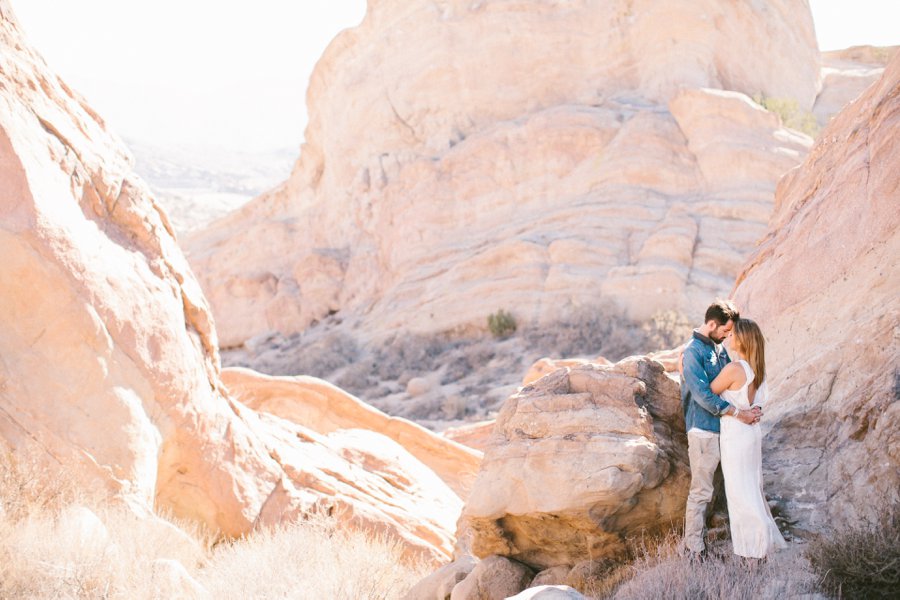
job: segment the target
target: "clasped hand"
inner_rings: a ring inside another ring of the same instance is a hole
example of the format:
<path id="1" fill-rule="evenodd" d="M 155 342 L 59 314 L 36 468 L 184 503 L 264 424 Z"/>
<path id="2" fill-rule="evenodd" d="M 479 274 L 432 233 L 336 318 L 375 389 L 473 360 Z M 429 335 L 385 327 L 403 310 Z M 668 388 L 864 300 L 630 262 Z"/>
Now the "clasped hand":
<path id="1" fill-rule="evenodd" d="M 739 410 L 735 417 L 743 423 L 751 425 L 759 422 L 762 415 L 762 408 L 755 406 L 748 410 Z"/>

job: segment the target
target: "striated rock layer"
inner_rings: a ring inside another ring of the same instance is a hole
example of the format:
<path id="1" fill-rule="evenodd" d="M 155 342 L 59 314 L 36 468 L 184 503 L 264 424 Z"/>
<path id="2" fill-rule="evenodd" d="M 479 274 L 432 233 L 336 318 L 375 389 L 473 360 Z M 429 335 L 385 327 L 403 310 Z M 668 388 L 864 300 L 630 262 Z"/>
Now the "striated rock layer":
<path id="1" fill-rule="evenodd" d="M 585 365 L 557 370 L 528 386 L 509 399 L 500 412 L 479 473 L 460 522 L 460 536 L 468 536 L 473 554 L 482 558 L 496 553 L 542 569 L 623 554 L 625 537 L 665 530 L 682 519 L 689 481 L 686 444 L 678 383 L 656 361 L 635 357 L 610 366 Z"/>
<path id="2" fill-rule="evenodd" d="M 461 501 L 435 473 L 389 437 L 370 431 L 341 429 L 324 435 L 268 414 L 258 414 L 232 399 L 220 381 L 217 339 L 209 308 L 176 242 L 167 218 L 132 171 L 131 159 L 97 114 L 48 69 L 44 62 L 24 41 L 6 0 L 0 0 L 0 349 L 0 440 L 18 451 L 30 450 L 66 468 L 86 489 L 105 490 L 142 511 L 157 507 L 201 522 L 214 531 L 237 537 L 257 525 L 278 523 L 314 510 L 332 513 L 344 523 L 394 534 L 414 553 L 436 560 L 450 557 Z M 419 444 L 450 445 L 448 441 L 418 429 Z"/>
<path id="3" fill-rule="evenodd" d="M 833 119 L 803 165 L 786 176 L 779 185 L 770 234 L 739 276 L 734 295 L 744 314 L 759 321 L 768 341 L 767 356 L 772 397 L 763 422 L 768 430 L 763 449 L 767 491 L 783 498 L 790 512 L 812 529 L 875 514 L 900 491 L 900 243 L 900 56 L 895 55 L 880 80 Z"/>
<path id="4" fill-rule="evenodd" d="M 552 322 L 577 307 L 597 305 L 603 297 L 622 304 L 633 318 L 644 319 L 662 308 L 696 312 L 714 295 L 724 293 L 767 225 L 776 179 L 803 159 L 811 140 L 782 128 L 778 118 L 751 102 L 750 95 L 795 99 L 803 110 L 811 109 L 819 86 L 818 54 L 808 4 L 800 0 L 751 3 L 681 0 L 663 3 L 646 0 L 555 2 L 372 1 L 363 24 L 336 37 L 313 72 L 308 95 L 310 122 L 299 160 L 288 182 L 187 240 L 188 255 L 213 306 L 223 346 L 236 346 L 263 332 L 296 333 L 335 311 L 373 337 L 399 330 L 427 333 L 484 327 L 486 316 L 500 308 L 511 310 L 521 325 Z"/>

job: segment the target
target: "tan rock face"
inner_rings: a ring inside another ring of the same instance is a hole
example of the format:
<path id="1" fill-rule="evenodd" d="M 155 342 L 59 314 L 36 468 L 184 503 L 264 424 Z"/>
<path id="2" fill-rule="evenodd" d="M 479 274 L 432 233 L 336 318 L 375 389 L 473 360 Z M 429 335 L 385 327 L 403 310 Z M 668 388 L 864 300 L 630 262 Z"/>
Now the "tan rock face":
<path id="1" fill-rule="evenodd" d="M 0 205 L 0 330 L 1 435 L 15 445 L 37 444 L 48 456 L 114 492 L 137 496 L 142 503 L 170 508 L 229 534 L 247 530 L 279 472 L 218 392 L 216 336 L 206 302 L 177 245 L 165 217 L 131 169 L 131 160 L 98 116 L 45 66 L 43 60 L 23 43 L 6 1 L 0 26 L 2 85 L 0 92 L 0 178 L 4 192 Z M 226 447 L 233 447 L 231 460 L 221 461 Z"/>
<path id="2" fill-rule="evenodd" d="M 494 419 L 490 419 L 446 429 L 440 434 L 448 439 L 483 452 L 486 447 L 490 444 L 489 440 L 493 432 L 495 421 Z"/>
<path id="3" fill-rule="evenodd" d="M 512 310 L 520 324 L 551 322 L 576 307 L 594 305 L 604 297 L 626 305 L 632 317 L 644 319 L 660 308 L 697 312 L 713 294 L 724 294 L 765 226 L 777 177 L 801 160 L 809 143 L 780 128 L 776 119 L 747 100 L 752 94 L 795 98 L 808 111 L 818 90 L 818 57 L 807 3 L 787 0 L 764 6 L 707 0 L 586 2 L 372 2 L 363 24 L 336 37 L 314 71 L 308 96 L 311 119 L 297 167 L 286 184 L 187 240 L 189 256 L 214 309 L 223 345 L 233 347 L 262 332 L 295 333 L 336 310 L 374 337 L 398 329 L 425 333 L 484 327 L 486 316 L 500 308 Z"/>
<path id="4" fill-rule="evenodd" d="M 311 429 L 321 434 L 328 434 L 343 429 L 364 429 L 379 433 L 393 440 L 431 469 L 462 499 L 467 497 L 480 465 L 481 453 L 438 435 L 408 420 L 389 416 L 325 381 L 311 377 L 271 377 L 246 369 L 231 368 L 222 370 L 222 381 L 232 394 L 254 410 L 271 414 Z"/>
<path id="5" fill-rule="evenodd" d="M 770 234 L 739 277 L 734 294 L 743 314 L 758 320 L 768 341 L 767 356 L 772 399 L 762 423 L 768 431 L 763 448 L 767 491 L 785 500 L 788 510 L 806 526 L 816 528 L 874 513 L 900 489 L 900 342 L 900 268 L 900 210 L 900 57 L 893 58 L 880 81 L 833 119 L 803 165 L 780 182 Z"/>
<path id="6" fill-rule="evenodd" d="M 175 240 L 165 216 L 131 169 L 131 160 L 100 118 L 55 76 L 23 40 L 6 0 L 0 2 L 0 274 L 0 439 L 16 449 L 36 450 L 47 460 L 63 465 L 85 487 L 125 497 L 131 507 L 167 509 L 180 517 L 194 519 L 225 535 L 240 535 L 257 526 L 300 517 L 306 511 L 323 509 L 349 525 L 390 533 L 405 542 L 410 553 L 444 561 L 452 554 L 454 526 L 463 503 L 430 468 L 385 435 L 365 430 L 330 430 L 326 436 L 270 415 L 260 415 L 230 398 L 220 380 L 216 333 L 208 307 Z M 413 446 L 425 458 L 432 449 L 457 446 L 408 424 L 397 424 L 385 418 L 384 433 Z M 471 478 L 478 455 L 457 447 L 458 481 Z M 348 418 L 338 412 L 329 419 L 346 425 Z M 355 427 L 378 420 L 358 418 Z M 323 410 L 317 421 L 329 421 Z"/>
<path id="7" fill-rule="evenodd" d="M 479 475 L 462 515 L 461 529 L 471 528 L 471 549 L 476 556 L 505 555 L 538 568 L 576 564 L 584 560 L 615 556 L 624 550 L 624 536 L 665 528 L 682 518 L 689 479 L 678 383 L 666 374 L 658 362 L 634 357 L 611 366 L 581 366 L 554 371 L 510 398 L 502 409 Z"/>

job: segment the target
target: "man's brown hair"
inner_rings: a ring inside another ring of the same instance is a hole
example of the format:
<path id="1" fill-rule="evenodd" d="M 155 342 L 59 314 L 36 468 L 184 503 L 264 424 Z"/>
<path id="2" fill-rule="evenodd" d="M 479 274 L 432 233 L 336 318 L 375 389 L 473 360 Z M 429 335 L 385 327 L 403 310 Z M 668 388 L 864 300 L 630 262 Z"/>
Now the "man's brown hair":
<path id="1" fill-rule="evenodd" d="M 714 319 L 719 326 L 725 325 L 729 320 L 736 322 L 740 317 L 738 309 L 728 300 L 717 299 L 706 309 L 704 324 Z"/>

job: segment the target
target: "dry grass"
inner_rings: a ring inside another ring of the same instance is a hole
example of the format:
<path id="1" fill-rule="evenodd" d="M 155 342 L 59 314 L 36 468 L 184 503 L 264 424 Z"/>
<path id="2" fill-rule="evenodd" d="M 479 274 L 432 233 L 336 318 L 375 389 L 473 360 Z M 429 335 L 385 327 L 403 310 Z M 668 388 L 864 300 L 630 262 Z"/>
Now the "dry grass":
<path id="1" fill-rule="evenodd" d="M 399 544 L 382 538 L 338 530 L 333 521 L 323 517 L 269 531 L 256 532 L 244 539 L 213 545 L 210 538 L 194 526 L 153 516 L 140 517 L 123 505 L 90 502 L 78 494 L 61 473 L 51 477 L 35 462 L 14 460 L 7 452 L 0 456 L 0 598 L 114 598 L 131 599 L 186 598 L 244 599 L 263 598 L 316 599 L 398 598 L 428 572 L 424 565 L 409 565 L 402 561 Z"/>
<path id="2" fill-rule="evenodd" d="M 815 571 L 823 577 L 825 589 L 838 596 L 850 598 L 896 598 L 900 592 L 900 503 L 895 502 L 885 507 L 879 517 L 871 521 L 833 531 L 810 544 L 806 554 Z"/>
<path id="3" fill-rule="evenodd" d="M 199 574 L 199 580 L 214 598 L 291 598 L 312 600 L 323 598 L 346 599 L 381 599 L 398 598 L 429 572 L 424 565 L 405 565 L 401 559 L 401 549 L 398 544 L 384 538 L 374 538 L 337 529 L 333 522 L 322 518 L 270 531 L 262 531 L 248 538 L 216 548 L 208 566 Z"/>
<path id="4" fill-rule="evenodd" d="M 699 563 L 682 555 L 679 549 L 680 536 L 671 533 L 666 539 L 653 543 L 644 543 L 636 551 L 637 558 L 627 567 L 631 572 L 627 577 L 620 572 L 615 573 L 618 581 L 626 580 L 614 592 L 593 597 L 632 600 L 655 598 L 694 600 L 727 598 L 736 600 L 789 598 L 816 592 L 817 582 L 799 548 L 795 546 L 776 554 L 768 560 L 758 564 L 749 563 L 731 553 L 730 543 L 721 543 L 712 547 L 707 559 Z"/>

